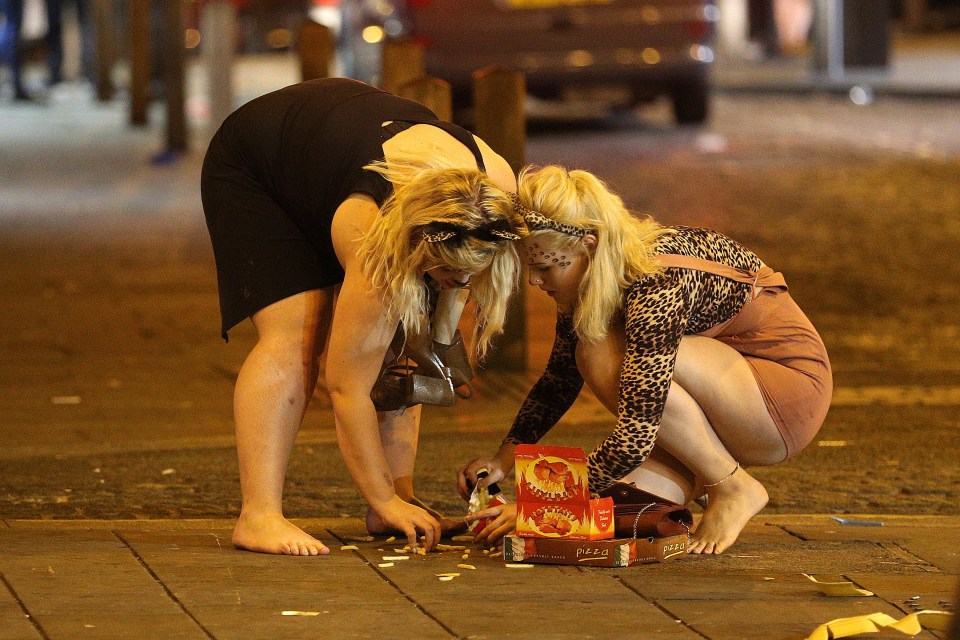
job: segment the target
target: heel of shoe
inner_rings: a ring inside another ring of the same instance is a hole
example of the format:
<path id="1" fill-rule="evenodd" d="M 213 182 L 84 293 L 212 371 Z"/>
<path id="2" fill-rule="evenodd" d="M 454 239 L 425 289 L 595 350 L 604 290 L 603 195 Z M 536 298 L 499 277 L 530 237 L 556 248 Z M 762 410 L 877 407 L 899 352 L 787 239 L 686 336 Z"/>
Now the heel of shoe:
<path id="1" fill-rule="evenodd" d="M 453 406 L 456 395 L 449 377 L 440 378 L 416 374 L 416 368 L 409 365 L 392 365 L 383 369 L 371 392 L 371 399 L 377 411 L 398 411 L 414 405 L 423 404 L 438 406 Z"/>
<path id="2" fill-rule="evenodd" d="M 457 329 L 453 341 L 450 345 L 434 342 L 433 349 L 443 364 L 448 368 L 453 387 L 457 390 L 457 395 L 462 398 L 468 398 L 472 396 L 474 391 L 472 383 L 475 374 L 469 359 L 461 332 Z M 459 387 L 467 387 L 467 392 L 460 391 Z"/>

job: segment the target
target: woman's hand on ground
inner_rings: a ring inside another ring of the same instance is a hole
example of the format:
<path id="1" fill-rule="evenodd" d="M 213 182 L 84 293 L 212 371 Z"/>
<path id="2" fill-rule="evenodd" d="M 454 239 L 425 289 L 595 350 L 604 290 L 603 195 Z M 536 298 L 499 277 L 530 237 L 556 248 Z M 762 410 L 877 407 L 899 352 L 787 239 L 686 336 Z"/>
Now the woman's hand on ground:
<path id="1" fill-rule="evenodd" d="M 375 510 L 387 527 L 399 530 L 407 537 L 408 543 L 412 549 L 422 545 L 428 551 L 434 548 L 441 538 L 441 527 L 440 522 L 423 509 L 395 496 Z M 420 539 L 421 535 L 425 537 L 421 543 Z"/>
<path id="2" fill-rule="evenodd" d="M 500 540 L 503 536 L 512 532 L 516 527 L 517 506 L 514 502 L 490 507 L 466 516 L 465 520 L 469 523 L 485 518 L 490 519 L 486 527 L 476 535 L 475 540 L 480 543 L 493 544 Z"/>
<path id="3" fill-rule="evenodd" d="M 463 500 L 469 501 L 471 495 L 474 488 L 479 485 L 486 486 L 492 483 L 500 481 L 504 478 L 504 472 L 499 462 L 494 458 L 477 458 L 467 464 L 458 471 L 457 476 L 457 486 L 458 492 Z M 488 476 L 482 480 L 478 480 L 477 475 L 478 470 L 486 468 L 488 472 Z"/>

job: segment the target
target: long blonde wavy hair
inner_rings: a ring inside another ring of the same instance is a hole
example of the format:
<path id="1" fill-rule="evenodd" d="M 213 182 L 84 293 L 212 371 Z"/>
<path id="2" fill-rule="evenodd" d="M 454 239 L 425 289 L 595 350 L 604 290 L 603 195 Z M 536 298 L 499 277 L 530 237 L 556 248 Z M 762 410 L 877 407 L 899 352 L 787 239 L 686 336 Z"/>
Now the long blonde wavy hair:
<path id="1" fill-rule="evenodd" d="M 653 252 L 659 237 L 671 232 L 649 217 L 640 217 L 630 212 L 619 197 L 608 188 L 604 182 L 589 172 L 578 170 L 569 171 L 561 166 L 528 166 L 522 170 L 518 179 L 518 194 L 521 204 L 554 221 L 584 228 L 597 237 L 596 246 L 580 284 L 578 300 L 573 317 L 575 332 L 584 342 L 597 342 L 607 335 L 612 320 L 622 309 L 625 290 L 634 282 L 648 275 L 661 272 L 663 268 Z M 530 229 L 530 239 L 539 238 L 560 249 L 587 252 L 579 237 L 549 229 Z"/>
<path id="2" fill-rule="evenodd" d="M 385 162 L 377 162 L 365 167 L 380 174 L 393 184 L 393 191 L 361 243 L 362 269 L 375 288 L 384 292 L 388 316 L 400 322 L 407 334 L 423 331 L 429 316 L 429 292 L 422 276 L 429 269 L 440 267 L 471 273 L 470 288 L 476 307 L 477 325 L 474 341 L 479 355 L 484 356 L 492 338 L 503 330 L 509 297 L 518 286 L 522 267 L 514 241 L 499 238 L 485 239 L 470 236 L 469 231 L 499 222 L 518 235 L 526 233 L 521 218 L 514 211 L 508 193 L 500 189 L 482 170 L 457 167 L 438 157 L 425 158 L 416 154 L 396 154 Z M 449 241 L 429 242 L 423 239 L 423 233 L 436 224 L 454 225 L 466 232 Z"/>

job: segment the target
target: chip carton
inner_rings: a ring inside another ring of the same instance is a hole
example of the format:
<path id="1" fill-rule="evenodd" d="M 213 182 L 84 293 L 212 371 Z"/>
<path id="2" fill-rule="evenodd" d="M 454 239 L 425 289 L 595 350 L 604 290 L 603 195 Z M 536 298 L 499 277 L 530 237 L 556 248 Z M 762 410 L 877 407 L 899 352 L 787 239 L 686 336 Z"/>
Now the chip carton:
<path id="1" fill-rule="evenodd" d="M 543 445 L 518 445 L 515 450 L 517 505 L 517 535 L 523 537 L 567 538 L 581 540 L 594 540 L 614 537 L 612 498 L 591 499 L 588 486 L 587 457 L 581 448 Z"/>
<path id="2" fill-rule="evenodd" d="M 587 464 L 586 456 L 581 448 L 522 444 L 515 448 L 515 474 L 517 497 L 517 502 L 528 502 L 562 504 L 588 504 L 590 497 L 588 487 Z"/>
<path id="3" fill-rule="evenodd" d="M 566 538 L 578 540 L 596 540 L 614 537 L 614 505 L 611 497 L 593 499 L 585 504 L 565 503 L 519 502 L 517 506 L 517 520 L 516 535 L 524 537 Z"/>
<path id="4" fill-rule="evenodd" d="M 536 538 L 508 535 L 504 537 L 503 555 L 506 562 L 520 562 L 609 567 L 626 567 L 631 565 L 667 562 L 687 554 L 688 535 L 682 534 L 660 538 L 585 540 Z"/>

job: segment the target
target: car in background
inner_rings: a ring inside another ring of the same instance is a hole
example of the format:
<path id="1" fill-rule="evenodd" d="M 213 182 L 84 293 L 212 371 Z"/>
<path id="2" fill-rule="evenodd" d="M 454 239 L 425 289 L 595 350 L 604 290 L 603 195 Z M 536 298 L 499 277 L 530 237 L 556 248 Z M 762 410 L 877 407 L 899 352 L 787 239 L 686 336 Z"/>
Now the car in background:
<path id="1" fill-rule="evenodd" d="M 424 46 L 426 73 L 451 83 L 455 105 L 468 103 L 473 71 L 493 65 L 524 71 L 529 95 L 548 100 L 597 96 L 609 101 L 614 108 L 627 109 L 661 95 L 669 95 L 678 124 L 700 124 L 709 116 L 710 72 L 714 58 L 712 43 L 719 12 L 713 0 L 343 0 L 345 74 L 377 84 L 379 69 L 379 50 L 385 38 L 411 38 Z"/>

